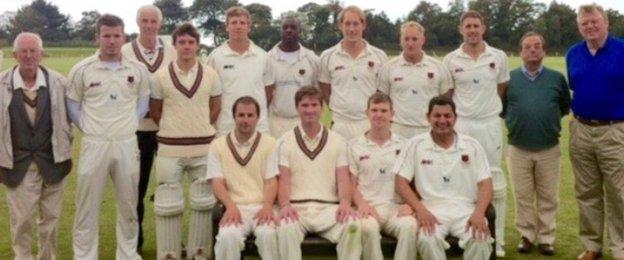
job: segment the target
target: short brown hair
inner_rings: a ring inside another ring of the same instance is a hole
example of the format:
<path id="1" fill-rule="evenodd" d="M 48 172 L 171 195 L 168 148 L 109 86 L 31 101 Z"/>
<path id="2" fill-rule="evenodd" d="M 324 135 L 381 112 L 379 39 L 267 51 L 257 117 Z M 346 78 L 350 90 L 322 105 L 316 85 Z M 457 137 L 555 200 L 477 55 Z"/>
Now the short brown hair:
<path id="1" fill-rule="evenodd" d="M 253 97 L 249 96 L 242 96 L 236 100 L 232 106 L 232 111 L 233 117 L 236 117 L 236 109 L 239 103 L 240 104 L 253 104 L 255 108 L 257 117 L 260 117 L 260 108 L 259 104 Z"/>
<path id="2" fill-rule="evenodd" d="M 226 12 L 226 26 L 228 23 L 230 18 L 233 17 L 240 16 L 246 16 L 251 24 L 251 16 L 248 10 L 241 6 L 231 6 Z"/>
<path id="3" fill-rule="evenodd" d="M 461 15 L 460 22 L 460 26 L 462 25 L 465 19 L 470 18 L 476 18 L 480 20 L 483 25 L 485 25 L 485 21 L 482 15 L 478 12 L 474 10 L 469 10 L 467 11 Z"/>
<path id="4" fill-rule="evenodd" d="M 322 105 L 323 101 L 322 94 L 320 90 L 318 88 L 310 86 L 300 88 L 296 93 L 295 96 L 295 106 L 299 106 L 298 105 L 304 97 L 309 97 L 315 99 L 317 99 Z"/>
<path id="5" fill-rule="evenodd" d="M 391 109 L 393 107 L 393 103 L 390 97 L 386 94 L 382 92 L 375 92 L 374 94 L 369 97 L 367 104 L 367 109 L 369 109 L 371 105 L 371 104 L 388 103 L 390 106 Z"/>
<path id="6" fill-rule="evenodd" d="M 429 116 L 430 115 L 432 111 L 434 106 L 443 106 L 447 105 L 451 106 L 452 111 L 455 116 L 457 115 L 456 112 L 456 106 L 452 99 L 448 97 L 440 95 L 432 98 L 429 103 L 428 106 L 427 116 Z"/>
<path id="7" fill-rule="evenodd" d="M 523 47 L 522 44 L 525 39 L 529 37 L 533 37 L 534 36 L 539 38 L 542 44 L 542 49 L 546 50 L 546 42 L 543 36 L 540 34 L 534 31 L 528 31 L 522 36 L 519 42 L 519 47 L 521 51 Z"/>
<path id="8" fill-rule="evenodd" d="M 96 33 L 100 33 L 100 30 L 102 26 L 113 27 L 121 26 L 123 32 L 124 27 L 124 23 L 122 19 L 117 16 L 109 14 L 104 14 L 97 20 L 96 25 Z"/>
<path id="9" fill-rule="evenodd" d="M 188 23 L 183 24 L 177 28 L 175 30 L 172 35 L 172 44 L 175 45 L 178 37 L 184 35 L 188 35 L 194 38 L 199 46 L 200 42 L 200 36 L 197 30 L 192 24 Z"/>
<path id="10" fill-rule="evenodd" d="M 363 24 L 366 24 L 366 15 L 359 7 L 352 5 L 350 6 L 348 6 L 341 10 L 341 11 L 338 16 L 338 22 L 341 24 L 343 22 L 344 16 L 346 12 L 351 12 L 356 14 L 359 16 L 360 20 Z"/>

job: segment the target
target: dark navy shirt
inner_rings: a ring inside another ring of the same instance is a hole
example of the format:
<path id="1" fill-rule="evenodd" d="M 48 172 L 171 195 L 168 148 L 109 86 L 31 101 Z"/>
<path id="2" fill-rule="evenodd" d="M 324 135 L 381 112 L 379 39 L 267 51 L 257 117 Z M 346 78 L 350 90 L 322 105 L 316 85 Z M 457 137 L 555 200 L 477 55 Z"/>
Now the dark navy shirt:
<path id="1" fill-rule="evenodd" d="M 574 114 L 586 119 L 603 120 L 624 120 L 624 41 L 613 37 L 609 35 L 604 46 L 597 51 L 595 55 L 592 56 L 585 41 L 577 43 L 570 48 L 566 56 L 566 61 L 570 88 L 573 90 L 572 109 Z"/>

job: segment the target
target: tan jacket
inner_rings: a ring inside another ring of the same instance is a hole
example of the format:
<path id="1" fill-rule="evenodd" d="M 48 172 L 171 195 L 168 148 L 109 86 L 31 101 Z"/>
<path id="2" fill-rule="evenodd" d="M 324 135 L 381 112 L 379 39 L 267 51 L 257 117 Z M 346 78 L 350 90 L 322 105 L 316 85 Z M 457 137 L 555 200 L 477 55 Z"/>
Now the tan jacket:
<path id="1" fill-rule="evenodd" d="M 65 77 L 58 73 L 48 68 L 41 66 L 48 72 L 49 78 L 48 84 L 51 102 L 51 112 L 53 128 L 52 139 L 53 154 L 55 163 L 63 162 L 71 158 L 72 148 L 72 130 L 68 116 L 65 101 L 65 93 L 66 89 L 69 85 Z M 0 73 L 0 167 L 11 169 L 13 168 L 13 151 L 10 128 L 11 129 L 9 113 L 9 106 L 12 99 L 13 88 L 11 84 L 12 74 L 13 69 L 8 69 Z"/>

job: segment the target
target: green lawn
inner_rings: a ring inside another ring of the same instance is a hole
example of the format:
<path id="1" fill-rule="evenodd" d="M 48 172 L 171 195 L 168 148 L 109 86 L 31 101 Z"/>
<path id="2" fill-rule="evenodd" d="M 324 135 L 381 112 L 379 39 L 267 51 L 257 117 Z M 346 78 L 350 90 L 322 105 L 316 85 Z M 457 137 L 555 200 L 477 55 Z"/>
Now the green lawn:
<path id="1" fill-rule="evenodd" d="M 571 259 L 576 257 L 582 250 L 577 238 L 578 222 L 578 210 L 573 188 L 574 180 L 568 155 L 568 118 L 566 117 L 563 123 L 561 142 L 563 150 L 562 157 L 562 170 L 559 211 L 556 218 L 558 223 L 556 247 L 557 251 L 556 259 Z M 114 196 L 111 183 L 108 181 L 105 195 L 102 203 L 100 219 L 100 259 L 113 259 L 115 252 L 115 213 Z M 75 207 L 74 203 L 76 187 L 76 175 L 72 174 L 68 177 L 64 200 L 63 211 L 59 225 L 59 237 L 58 241 L 59 259 L 71 259 L 72 255 L 71 245 L 73 218 Z M 92 49 L 83 49 L 76 51 L 59 48 L 49 52 L 50 56 L 43 63 L 64 74 L 68 73 L 72 66 L 84 57 L 92 53 Z M 0 184 L 0 230 L 4 231 L 0 238 L 0 259 L 13 259 L 9 230 L 9 215 L 4 193 L 5 187 Z M 523 259 L 529 257 L 515 253 L 515 248 L 520 234 L 514 229 L 514 206 L 512 193 L 510 187 L 508 199 L 508 213 L 506 221 L 506 238 L 508 259 Z M 145 235 L 146 239 L 143 254 L 145 259 L 155 259 L 155 233 L 152 209 L 152 202 L 146 201 L 146 208 Z M 563 57 L 550 57 L 545 60 L 545 65 L 563 72 L 565 68 Z M 4 48 L 5 60 L 4 68 L 8 68 L 15 64 L 14 60 L 8 58 L 11 50 Z M 519 57 L 511 57 L 509 67 L 514 69 L 520 65 Z M 74 158 L 78 158 L 79 137 L 74 144 Z M 542 259 L 547 259 L 535 252 L 529 258 Z M 148 195 L 154 192 L 153 177 Z M 325 115 L 326 123 L 330 115 Z M 66 56 L 61 58 L 56 55 Z"/>

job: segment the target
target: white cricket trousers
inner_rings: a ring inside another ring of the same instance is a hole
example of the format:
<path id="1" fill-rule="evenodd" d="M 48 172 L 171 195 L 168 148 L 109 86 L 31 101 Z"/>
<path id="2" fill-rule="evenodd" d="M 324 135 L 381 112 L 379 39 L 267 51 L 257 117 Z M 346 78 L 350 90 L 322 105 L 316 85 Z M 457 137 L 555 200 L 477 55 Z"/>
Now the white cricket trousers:
<path id="1" fill-rule="evenodd" d="M 116 260 L 128 260 L 141 259 L 136 250 L 138 235 L 137 211 L 139 171 L 139 153 L 136 134 L 114 138 L 104 138 L 84 136 L 82 140 L 78 170 L 78 176 L 76 200 L 76 209 L 73 233 L 73 241 L 74 259 L 87 260 L 99 260 L 98 252 L 99 232 L 99 213 L 106 180 L 110 175 L 115 189 L 115 200 L 117 212 L 116 217 Z"/>

